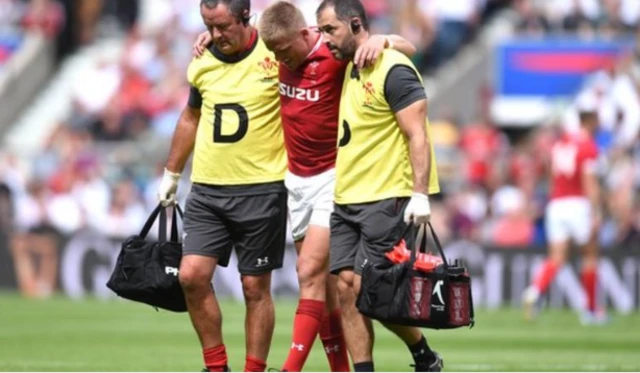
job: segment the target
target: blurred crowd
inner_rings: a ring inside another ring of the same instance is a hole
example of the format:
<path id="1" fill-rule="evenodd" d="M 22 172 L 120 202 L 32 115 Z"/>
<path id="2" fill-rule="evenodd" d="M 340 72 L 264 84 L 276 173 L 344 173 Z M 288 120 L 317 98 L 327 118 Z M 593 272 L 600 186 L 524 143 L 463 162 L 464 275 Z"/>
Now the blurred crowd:
<path id="1" fill-rule="evenodd" d="M 203 28 L 197 1 L 174 0 L 124 1 L 94 1 L 85 4 L 85 20 L 76 22 L 83 43 L 91 43 L 98 33 L 96 17 L 109 6 L 121 25 L 124 41 L 123 54 L 102 56 L 91 69 L 75 76 L 73 96 L 73 114 L 57 126 L 41 153 L 25 164 L 8 153 L 0 157 L 0 232 L 17 232 L 11 244 L 15 251 L 42 250 L 86 227 L 113 238 L 122 238 L 137 232 L 157 201 L 155 196 L 170 137 L 189 93 L 184 73 L 191 58 L 191 45 Z M 454 107 L 449 115 L 431 119 L 444 192 L 433 203 L 433 222 L 445 242 L 461 239 L 498 246 L 513 247 L 545 244 L 543 214 L 548 195 L 548 158 L 551 141 L 572 123 L 570 112 L 555 122 L 526 131 L 504 131 L 494 126 L 489 116 L 490 88 L 477 95 L 486 108 L 475 123 L 457 123 Z M 602 125 L 599 143 L 602 153 L 603 204 L 608 215 L 601 229 L 601 242 L 606 247 L 640 241 L 640 158 L 638 77 L 635 56 L 628 56 L 618 65 L 595 75 L 588 88 L 598 93 Z M 416 63 L 426 72 L 432 72 L 465 45 L 488 19 L 509 2 L 500 0 L 363 0 L 372 18 L 373 33 L 399 33 L 419 47 Z M 640 0 L 544 0 L 513 0 L 522 32 L 625 30 L 635 27 L 640 16 Z M 34 27 L 53 38 L 65 21 L 55 0 L 0 0 L 0 17 L 15 27 Z M 311 24 L 319 0 L 296 0 Z M 252 12 L 257 16 L 270 0 L 252 0 Z M 144 144 L 163 144 L 147 156 L 137 155 Z M 189 188 L 186 169 L 179 195 L 182 202 Z M 131 145 L 124 154 L 121 144 Z"/>
<path id="2" fill-rule="evenodd" d="M 519 16 L 518 28 L 523 34 L 538 35 L 553 32 L 553 33 L 566 32 L 574 33 L 582 37 L 592 37 L 596 34 L 600 37 L 610 37 L 630 32 L 636 32 L 640 18 L 640 2 L 636 0 L 514 0 L 514 6 Z"/>
<path id="3" fill-rule="evenodd" d="M 34 32 L 39 33 L 50 39 L 54 38 L 59 34 L 63 27 L 65 22 L 65 16 L 64 11 L 60 3 L 49 0 L 0 0 L 0 70 L 4 63 L 9 60 L 10 56 L 18 50 L 22 44 L 23 39 L 25 32 Z"/>
<path id="4" fill-rule="evenodd" d="M 478 242 L 487 242 L 504 247 L 542 246 L 546 243 L 544 213 L 549 198 L 550 184 L 550 163 L 551 145 L 564 133 L 572 133 L 580 130 L 576 101 L 547 122 L 533 128 L 505 130 L 495 127 L 488 114 L 488 91 L 478 94 L 484 104 L 484 113 L 477 123 L 457 124 L 454 114 L 432 122 L 434 141 L 437 147 L 438 162 L 447 192 L 443 194 L 442 210 L 434 213 L 434 218 L 441 221 L 439 226 L 449 228 L 442 231 L 446 239 L 460 237 Z M 640 247 L 640 60 L 633 52 L 620 57 L 613 65 L 592 74 L 574 100 L 588 98 L 594 105 L 591 109 L 598 113 L 599 128 L 595 139 L 599 149 L 598 172 L 601 181 L 603 220 L 599 234 L 599 242 L 604 249 Z"/>

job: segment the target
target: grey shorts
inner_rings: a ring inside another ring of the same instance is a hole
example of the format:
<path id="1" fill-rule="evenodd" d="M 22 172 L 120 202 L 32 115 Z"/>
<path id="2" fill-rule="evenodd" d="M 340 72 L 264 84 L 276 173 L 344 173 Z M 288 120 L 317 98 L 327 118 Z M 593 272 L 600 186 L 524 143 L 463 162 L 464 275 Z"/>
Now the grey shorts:
<path id="1" fill-rule="evenodd" d="M 238 258 L 238 269 L 241 274 L 250 275 L 260 275 L 282 267 L 285 247 L 287 208 L 287 195 L 285 190 L 249 195 L 230 196 L 212 195 L 202 186 L 194 185 L 187 199 L 184 216 L 183 255 L 198 255 L 218 258 L 218 264 L 224 267 L 228 265 L 234 247 Z"/>
<path id="2" fill-rule="evenodd" d="M 403 218 L 404 211 L 410 198 L 394 198 L 370 203 L 346 205 L 335 205 L 331 218 L 331 240 L 330 269 L 333 274 L 337 274 L 341 271 L 347 269 L 353 269 L 355 273 L 360 274 L 364 265 L 387 261 L 383 254 L 389 251 L 399 242 L 406 227 Z"/>

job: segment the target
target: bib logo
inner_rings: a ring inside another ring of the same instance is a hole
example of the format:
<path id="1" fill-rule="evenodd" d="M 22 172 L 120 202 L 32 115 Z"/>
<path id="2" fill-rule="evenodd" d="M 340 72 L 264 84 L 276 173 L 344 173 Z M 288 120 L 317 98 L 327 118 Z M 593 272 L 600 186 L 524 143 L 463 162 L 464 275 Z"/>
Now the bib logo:
<path id="1" fill-rule="evenodd" d="M 271 81 L 278 77 L 278 69 L 279 65 L 277 61 L 273 60 L 269 57 L 265 57 L 263 61 L 258 62 L 258 64 L 262 69 L 265 75 L 261 81 Z"/>
<path id="2" fill-rule="evenodd" d="M 366 106 L 371 107 L 372 105 L 372 100 L 375 93 L 375 89 L 370 81 L 362 83 L 362 87 L 365 93 L 365 100 L 363 105 Z"/>
<path id="3" fill-rule="evenodd" d="M 313 90 L 293 87 L 283 83 L 279 83 L 279 91 L 281 95 L 303 101 L 317 102 L 319 99 L 319 90 Z"/>

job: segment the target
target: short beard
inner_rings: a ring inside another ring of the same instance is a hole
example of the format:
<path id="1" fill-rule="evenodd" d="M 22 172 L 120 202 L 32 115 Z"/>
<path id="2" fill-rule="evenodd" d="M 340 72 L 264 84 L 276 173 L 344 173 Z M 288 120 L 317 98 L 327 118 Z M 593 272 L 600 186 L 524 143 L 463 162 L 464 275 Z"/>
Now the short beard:
<path id="1" fill-rule="evenodd" d="M 353 38 L 348 39 L 350 40 L 345 41 L 345 43 L 343 47 L 338 49 L 338 54 L 336 55 L 336 59 L 341 60 L 351 60 L 355 56 L 356 48 L 357 50 L 355 39 Z"/>

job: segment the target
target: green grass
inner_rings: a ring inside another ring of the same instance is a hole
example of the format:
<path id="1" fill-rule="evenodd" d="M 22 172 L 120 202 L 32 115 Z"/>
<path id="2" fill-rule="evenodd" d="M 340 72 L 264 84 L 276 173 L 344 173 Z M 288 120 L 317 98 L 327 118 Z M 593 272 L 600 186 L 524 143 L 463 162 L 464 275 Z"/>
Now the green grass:
<path id="1" fill-rule="evenodd" d="M 198 342 L 187 315 L 155 311 L 149 307 L 126 301 L 108 301 L 92 300 L 74 301 L 62 298 L 44 301 L 25 300 L 14 295 L 0 294 L 0 371 L 197 371 L 203 366 Z M 640 313 L 629 316 L 615 316 L 611 324 L 604 327 L 581 327 L 575 314 L 568 311 L 546 311 L 533 323 L 524 322 L 518 309 L 478 312 L 476 328 L 447 331 L 426 331 L 430 345 L 444 356 L 446 370 L 458 371 L 640 371 Z M 240 372 L 244 364 L 243 304 L 223 302 L 224 335 L 232 369 Z M 383 328 L 377 328 L 375 354 L 376 369 L 382 371 L 410 371 L 411 358 L 403 344 Z M 277 305 L 276 329 L 268 366 L 279 368 L 284 360 L 290 345 L 290 329 L 295 306 L 294 301 L 283 301 Z M 305 368 L 308 371 L 327 371 L 328 367 L 318 340 Z"/>

